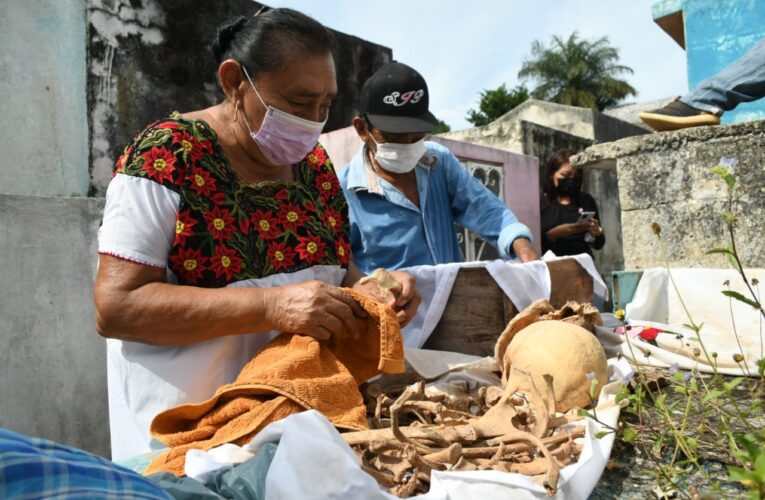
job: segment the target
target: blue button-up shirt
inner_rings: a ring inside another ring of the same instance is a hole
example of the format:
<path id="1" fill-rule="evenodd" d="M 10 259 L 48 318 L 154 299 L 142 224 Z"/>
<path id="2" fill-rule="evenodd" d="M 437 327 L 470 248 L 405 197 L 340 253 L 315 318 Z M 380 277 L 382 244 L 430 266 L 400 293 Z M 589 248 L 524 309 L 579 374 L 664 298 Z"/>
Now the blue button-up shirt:
<path id="1" fill-rule="evenodd" d="M 497 249 L 503 258 L 513 257 L 512 242 L 519 237 L 531 239 L 531 232 L 497 197 L 462 167 L 457 158 L 446 147 L 433 142 L 426 142 L 426 153 L 415 168 L 419 202 L 419 208 L 394 186 L 376 174 L 368 160 L 364 147 L 339 174 L 340 183 L 348 202 L 351 227 L 350 239 L 354 260 L 363 271 L 368 273 L 377 268 L 395 269 L 417 265 L 430 265 L 463 261 L 463 257 L 457 239 L 454 224 L 458 223 L 478 234 Z"/>

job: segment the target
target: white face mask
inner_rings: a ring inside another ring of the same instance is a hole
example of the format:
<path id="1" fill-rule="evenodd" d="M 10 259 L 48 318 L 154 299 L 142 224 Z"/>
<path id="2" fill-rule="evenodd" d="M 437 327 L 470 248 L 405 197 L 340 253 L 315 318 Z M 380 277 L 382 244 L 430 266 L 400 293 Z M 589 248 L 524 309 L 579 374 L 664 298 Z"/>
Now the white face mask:
<path id="1" fill-rule="evenodd" d="M 412 144 L 388 143 L 378 143 L 372 138 L 376 145 L 377 150 L 375 156 L 375 158 L 380 167 L 389 172 L 399 174 L 407 173 L 413 170 L 426 151 L 426 147 L 424 138 Z"/>

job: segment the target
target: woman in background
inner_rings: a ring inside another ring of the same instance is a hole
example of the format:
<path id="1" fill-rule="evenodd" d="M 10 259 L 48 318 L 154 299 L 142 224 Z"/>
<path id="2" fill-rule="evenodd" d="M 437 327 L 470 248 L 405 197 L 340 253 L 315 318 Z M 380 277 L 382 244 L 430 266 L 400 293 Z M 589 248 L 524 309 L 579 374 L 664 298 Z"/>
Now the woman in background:
<path id="1" fill-rule="evenodd" d="M 543 252 L 550 250 L 558 256 L 573 255 L 585 253 L 592 255 L 592 248 L 599 250 L 605 245 L 605 238 L 603 229 L 599 222 L 598 206 L 592 196 L 581 191 L 582 181 L 582 171 L 572 166 L 569 159 L 575 152 L 571 150 L 560 150 L 552 155 L 547 162 L 546 169 L 547 173 L 540 202 L 541 225 L 543 238 L 542 243 Z M 581 214 L 585 212 L 594 212 L 594 216 L 585 222 L 581 222 Z"/>

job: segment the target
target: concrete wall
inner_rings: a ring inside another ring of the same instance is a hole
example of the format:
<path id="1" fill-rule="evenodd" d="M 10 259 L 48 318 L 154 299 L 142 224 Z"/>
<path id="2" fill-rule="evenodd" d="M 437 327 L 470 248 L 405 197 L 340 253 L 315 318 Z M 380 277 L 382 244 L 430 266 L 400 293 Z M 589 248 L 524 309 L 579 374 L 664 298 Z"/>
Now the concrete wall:
<path id="1" fill-rule="evenodd" d="M 612 170 L 589 169 L 585 167 L 584 174 L 583 190 L 593 196 L 598 206 L 601 224 L 606 238 L 606 242 L 602 249 L 593 251 L 593 259 L 597 268 L 607 280 L 613 271 L 624 269 L 624 263 L 621 209 L 619 193 L 619 185 L 616 172 Z"/>
<path id="2" fill-rule="evenodd" d="M 765 37 L 765 0 L 663 0 L 653 5 L 653 16 L 657 23 L 686 49 L 689 88 L 693 89 L 703 80 L 709 78 L 742 55 L 757 42 Z M 732 111 L 725 113 L 722 119 L 723 124 L 765 119 L 765 99 L 754 102 L 742 104 Z"/>
<path id="3" fill-rule="evenodd" d="M 489 124 L 484 126 L 441 134 L 444 137 L 498 147 L 502 143 L 509 147 L 521 143 L 517 135 L 524 132 L 516 125 L 523 121 L 537 124 L 575 136 L 597 142 L 607 142 L 634 135 L 647 133 L 644 128 L 623 121 L 594 110 L 531 99 L 523 103 Z"/>
<path id="4" fill-rule="evenodd" d="M 765 230 L 765 155 L 765 121 L 721 127 L 704 127 L 624 139 L 613 143 L 593 146 L 573 159 L 576 164 L 594 167 L 617 168 L 618 176 L 625 269 L 657 267 L 665 265 L 662 248 L 651 228 L 653 221 L 661 225 L 661 235 L 670 265 L 680 267 L 725 268 L 729 265 L 723 255 L 705 255 L 710 249 L 729 246 L 729 239 L 720 214 L 728 210 L 725 183 L 710 171 L 722 157 L 738 158 L 733 212 L 736 217 L 736 246 L 745 267 L 765 267 L 765 246 L 762 241 Z"/>
<path id="5" fill-rule="evenodd" d="M 7 0 L 0 2 L 0 94 L 3 102 L 0 123 L 0 193 L 58 196 L 85 196 L 88 190 L 87 112 L 85 95 L 86 59 L 86 33 L 85 0 Z"/>
<path id="6" fill-rule="evenodd" d="M 3 109 L 0 115 L 0 235 L 0 282 L 4 285 L 0 293 L 0 427 L 76 446 L 108 457 L 109 445 L 104 342 L 95 331 L 92 286 L 96 256 L 96 231 L 101 218 L 102 200 L 86 198 L 89 188 L 86 82 L 86 0 L 15 0 L 0 2 L 0 93 L 3 97 Z"/>
<path id="7" fill-rule="evenodd" d="M 96 232 L 100 222 L 103 200 L 88 198 L 77 198 L 0 195 L 0 229 L 3 235 L 0 239 L 0 282 L 4 285 L 0 291 L 0 427 L 76 446 L 109 457 L 109 436 L 106 380 L 105 341 L 95 332 L 92 290 L 96 260 Z"/>
<path id="8" fill-rule="evenodd" d="M 175 111 L 184 112 L 203 108 L 219 102 L 222 97 L 217 85 L 217 70 L 209 46 L 215 36 L 217 26 L 227 19 L 240 15 L 252 15 L 260 9 L 261 4 L 250 0 L 203 1 L 195 0 L 88 0 L 88 8 L 90 28 L 88 78 L 88 103 L 91 132 L 91 194 L 102 196 L 111 177 L 114 163 L 130 140 L 148 124 Z M 326 131 L 348 126 L 356 112 L 358 93 L 364 81 L 393 56 L 390 49 L 335 31 L 338 48 L 335 54 L 339 94 L 330 111 Z"/>

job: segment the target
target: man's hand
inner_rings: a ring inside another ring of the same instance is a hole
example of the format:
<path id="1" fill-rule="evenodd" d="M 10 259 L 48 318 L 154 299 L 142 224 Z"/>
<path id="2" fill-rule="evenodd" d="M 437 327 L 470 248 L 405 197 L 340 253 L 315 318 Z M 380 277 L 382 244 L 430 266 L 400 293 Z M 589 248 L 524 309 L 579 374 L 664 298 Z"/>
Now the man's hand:
<path id="1" fill-rule="evenodd" d="M 418 308 L 422 301 L 420 294 L 416 291 L 416 281 L 414 277 L 407 273 L 399 271 L 391 271 L 391 275 L 402 285 L 402 290 L 398 295 L 394 295 L 394 299 L 391 306 L 397 314 L 398 322 L 402 328 L 406 326 L 416 314 Z"/>
<path id="2" fill-rule="evenodd" d="M 378 301 L 386 304 L 397 313 L 397 318 L 399 323 L 402 327 L 409 323 L 415 314 L 421 302 L 421 298 L 416 289 L 414 277 L 406 273 L 398 271 L 390 271 L 388 276 L 397 282 L 395 287 L 387 286 L 380 282 L 380 277 L 373 277 L 373 279 L 361 278 L 353 285 L 354 289 Z M 378 274 L 378 272 L 372 274 Z"/>
<path id="3" fill-rule="evenodd" d="M 513 251 L 517 258 L 522 262 L 527 262 L 537 260 L 539 260 L 539 257 L 528 239 L 521 237 L 522 238 L 517 238 L 513 241 L 512 246 Z"/>

